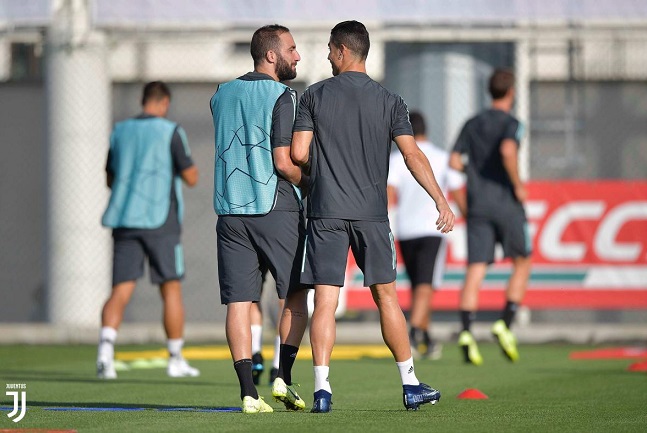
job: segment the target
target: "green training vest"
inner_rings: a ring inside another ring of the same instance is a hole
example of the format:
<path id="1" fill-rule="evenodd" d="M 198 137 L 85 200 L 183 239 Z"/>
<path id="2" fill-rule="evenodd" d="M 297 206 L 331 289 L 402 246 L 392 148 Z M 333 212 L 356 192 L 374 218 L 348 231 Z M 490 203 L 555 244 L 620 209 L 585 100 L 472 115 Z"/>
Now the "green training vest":
<path id="1" fill-rule="evenodd" d="M 249 81 L 237 79 L 220 85 L 211 100 L 211 107 L 215 132 L 214 194 L 213 201 L 215 211 L 219 215 L 264 215 L 271 211 L 275 203 L 277 192 L 277 175 L 274 167 L 270 137 L 272 125 L 272 113 L 277 100 L 290 87 L 272 80 L 261 80 Z"/>
<path id="2" fill-rule="evenodd" d="M 186 145 L 186 140 L 183 130 L 175 123 L 160 117 L 130 119 L 117 123 L 114 128 L 110 139 L 111 159 L 111 170 L 114 175 L 110 200 L 101 222 L 105 226 L 115 228 L 129 228 L 152 229 L 162 226 L 168 216 L 171 200 L 171 188 L 174 187 L 178 203 L 178 218 L 181 223 L 183 211 L 183 204 L 181 186 L 181 179 L 177 176 L 173 179 L 172 157 L 170 147 L 174 131 L 177 129 Z"/>

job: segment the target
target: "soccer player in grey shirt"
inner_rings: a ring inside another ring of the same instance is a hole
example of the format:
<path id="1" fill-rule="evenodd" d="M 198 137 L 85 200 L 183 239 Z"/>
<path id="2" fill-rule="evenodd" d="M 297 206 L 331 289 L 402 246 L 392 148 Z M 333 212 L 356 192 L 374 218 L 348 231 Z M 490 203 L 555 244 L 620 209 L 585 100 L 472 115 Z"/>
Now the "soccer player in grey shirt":
<path id="1" fill-rule="evenodd" d="M 439 211 L 437 229 L 444 233 L 452 230 L 455 218 L 438 186 L 427 158 L 415 143 L 406 105 L 400 97 L 388 91 L 366 74 L 365 64 L 370 44 L 368 33 L 364 25 L 356 21 L 346 21 L 336 25 L 331 32 L 328 58 L 332 67 L 333 77 L 310 86 L 301 98 L 292 141 L 291 154 L 294 161 L 310 170 L 307 238 L 301 277 L 301 283 L 315 285 L 315 299 L 310 331 L 315 380 L 313 413 L 331 411 L 332 391 L 328 379 L 329 363 L 335 338 L 335 311 L 344 277 L 349 246 L 365 277 L 364 284 L 370 288 L 379 311 L 383 337 L 395 359 L 402 379 L 405 408 L 415 410 L 424 403 L 437 403 L 440 393 L 427 385 L 419 382 L 415 374 L 405 319 L 399 306 L 395 289 L 396 266 L 394 242 L 388 221 L 386 188 L 391 142 L 395 141 L 404 156 L 408 169 L 434 200 Z"/>
<path id="2" fill-rule="evenodd" d="M 460 302 L 460 312 L 463 329 L 459 337 L 459 345 L 463 350 L 466 363 L 480 365 L 483 360 L 470 329 L 478 304 L 478 290 L 487 271 L 487 266 L 494 261 L 495 244 L 500 242 L 506 257 L 512 258 L 513 270 L 506 292 L 507 301 L 500 320 L 495 321 L 492 331 L 506 357 L 511 361 L 517 361 L 519 357 L 515 337 L 509 330 L 518 305 L 524 297 L 531 267 L 531 248 L 527 222 L 523 206 L 527 193 L 518 171 L 518 150 L 523 132 L 523 125 L 510 114 L 514 101 L 514 75 L 510 70 L 498 69 L 492 75 L 489 82 L 489 90 L 492 97 L 492 106 L 467 121 L 460 133 L 450 157 L 450 167 L 467 173 L 467 215 L 468 265 Z M 463 155 L 467 156 L 467 165 L 463 160 Z"/>

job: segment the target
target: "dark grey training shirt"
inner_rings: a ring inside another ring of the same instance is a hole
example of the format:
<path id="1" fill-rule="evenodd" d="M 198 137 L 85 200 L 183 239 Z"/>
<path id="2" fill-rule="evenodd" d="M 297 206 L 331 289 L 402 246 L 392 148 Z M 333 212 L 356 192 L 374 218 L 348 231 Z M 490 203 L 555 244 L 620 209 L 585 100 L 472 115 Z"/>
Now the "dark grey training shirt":
<path id="1" fill-rule="evenodd" d="M 504 205 L 518 203 L 515 198 L 512 184 L 503 164 L 500 148 L 503 139 L 513 139 L 519 146 L 523 131 L 523 125 L 511 115 L 503 111 L 494 109 L 487 109 L 467 121 L 460 133 L 453 150 L 462 154 L 468 154 L 468 163 L 466 167 L 467 180 L 468 205 L 471 213 L 481 211 L 489 211 Z"/>
<path id="2" fill-rule="evenodd" d="M 308 201 L 308 217 L 356 220 L 383 221 L 387 219 L 387 207 L 386 186 L 391 145 L 393 138 L 402 135 L 413 135 L 406 104 L 401 97 L 390 92 L 362 72 L 345 72 L 337 76 L 312 85 L 304 93 L 300 100 L 298 112 L 294 127 L 294 131 L 314 131 L 314 138 L 311 148 L 311 162 L 310 195 Z"/>

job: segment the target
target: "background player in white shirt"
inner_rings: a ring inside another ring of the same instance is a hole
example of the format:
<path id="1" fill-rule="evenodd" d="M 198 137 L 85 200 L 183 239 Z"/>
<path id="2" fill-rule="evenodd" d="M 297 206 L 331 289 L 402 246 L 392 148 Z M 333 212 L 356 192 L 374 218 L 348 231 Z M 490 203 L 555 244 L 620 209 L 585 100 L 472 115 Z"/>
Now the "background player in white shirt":
<path id="1" fill-rule="evenodd" d="M 400 152 L 396 150 L 391 154 L 388 181 L 389 208 L 398 212 L 391 220 L 393 231 L 400 244 L 400 249 L 411 284 L 412 295 L 409 322 L 409 338 L 414 357 L 424 357 L 432 359 L 440 359 L 442 346 L 430 337 L 429 330 L 433 292 L 442 284 L 446 257 L 446 235 L 436 230 L 435 221 L 439 218 L 435 203 L 411 175 Z M 449 156 L 448 152 L 434 145 L 427 139 L 425 120 L 419 112 L 411 112 L 409 117 L 417 144 L 429 160 L 438 183 L 445 196 L 449 192 L 463 215 L 466 207 L 465 194 L 463 188 L 465 183 L 463 174 L 448 167 Z"/>

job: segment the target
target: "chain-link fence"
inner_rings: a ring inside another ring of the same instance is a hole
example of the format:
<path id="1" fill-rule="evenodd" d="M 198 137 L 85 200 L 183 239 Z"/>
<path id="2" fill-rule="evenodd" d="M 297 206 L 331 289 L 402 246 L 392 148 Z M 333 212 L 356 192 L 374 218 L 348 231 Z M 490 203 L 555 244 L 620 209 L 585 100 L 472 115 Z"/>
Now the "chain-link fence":
<path id="1" fill-rule="evenodd" d="M 421 109 L 430 121 L 433 142 L 450 149 L 462 122 L 489 103 L 484 84 L 493 67 L 508 66 L 516 69 L 521 91 L 516 110 L 519 117 L 529 125 L 527 167 L 531 180 L 606 179 L 645 180 L 647 173 L 647 28 L 625 35 L 618 29 L 587 38 L 590 33 L 564 32 L 548 37 L 530 32 L 507 40 L 491 35 L 483 40 L 463 37 L 451 40 L 454 29 L 449 27 L 440 40 L 405 37 L 393 30 L 369 29 L 374 40 L 368 62 L 369 74 L 403 96 L 412 109 Z M 92 208 L 91 218 L 99 228 L 100 211 L 106 205 L 107 189 L 54 198 L 51 194 L 52 152 L 48 124 L 60 109 L 77 110 L 78 124 L 66 126 L 71 137 L 93 119 L 83 114 L 93 104 L 65 98 L 101 98 L 91 80 L 91 72 L 78 79 L 67 75 L 55 92 L 47 88 L 51 84 L 47 32 L 22 32 L 0 34 L 5 48 L 2 64 L 0 138 L 6 156 L 0 161 L 1 280 L 0 321 L 48 320 L 52 296 L 45 264 L 51 262 L 51 254 L 64 254 L 46 243 L 48 214 L 67 207 L 72 214 Z M 217 321 L 225 318 L 218 294 L 215 225 L 216 217 L 212 208 L 213 130 L 208 101 L 219 84 L 253 69 L 248 45 L 253 27 L 230 32 L 184 31 L 104 31 L 105 62 L 112 98 L 104 103 L 113 122 L 139 114 L 142 83 L 159 79 L 169 82 L 173 96 L 169 117 L 185 128 L 194 160 L 201 174 L 198 187 L 185 191 L 186 211 L 183 234 L 187 275 L 183 286 L 188 320 L 194 322 Z M 328 28 L 292 28 L 302 58 L 293 87 L 301 93 L 308 84 L 330 76 L 327 54 Z M 126 321 L 157 321 L 162 314 L 158 291 L 145 278 L 140 284 L 126 313 Z M 105 185 L 104 170 L 74 151 L 63 156 L 74 167 L 73 180 L 83 185 Z M 93 230 L 85 242 L 98 245 L 96 255 L 89 251 L 81 262 L 65 266 L 83 274 L 84 261 L 104 270 L 111 267 Z M 85 281 L 83 290 L 102 302 L 107 293 L 106 281 Z M 108 148 L 107 138 L 86 144 L 103 162 Z M 66 227 L 70 235 L 84 235 L 80 227 Z M 63 49 L 83 49 L 84 40 Z M 87 307 L 77 303 L 68 314 Z M 644 244 L 639 262 L 644 267 Z"/>

